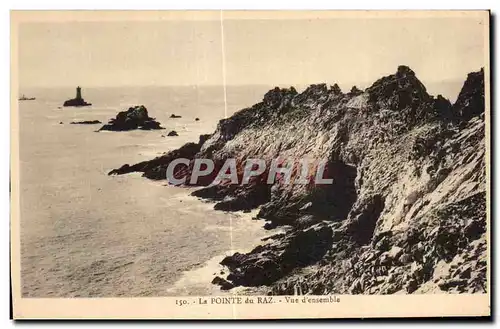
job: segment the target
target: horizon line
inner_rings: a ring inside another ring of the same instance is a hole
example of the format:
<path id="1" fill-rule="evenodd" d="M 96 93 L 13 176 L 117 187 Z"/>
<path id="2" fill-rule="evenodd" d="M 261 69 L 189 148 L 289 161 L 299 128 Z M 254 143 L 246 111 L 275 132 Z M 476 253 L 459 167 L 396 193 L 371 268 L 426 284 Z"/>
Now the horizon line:
<path id="1" fill-rule="evenodd" d="M 138 87 L 159 87 L 157 88 L 168 87 L 223 87 L 224 83 L 216 84 L 194 84 L 134 84 L 100 85 L 87 85 L 83 84 L 67 85 L 53 85 L 49 86 L 35 85 L 27 85 L 23 86 L 19 85 L 18 88 L 35 88 L 44 89 L 67 88 L 75 88 L 79 86 L 83 88 L 115 88 Z M 276 83 L 259 83 L 237 84 L 226 84 L 226 86 L 273 86 L 288 86 L 288 87 L 317 85 L 321 84 L 332 85 L 336 84 L 340 85 L 361 86 L 366 84 L 370 86 L 377 81 L 369 83 L 365 82 L 352 83 L 354 82 L 336 82 L 318 81 L 316 82 L 294 83 L 274 82 Z M 423 81 L 424 85 L 428 84 L 450 82 L 464 81 L 467 79 L 457 78 L 451 78 L 439 80 Z"/>

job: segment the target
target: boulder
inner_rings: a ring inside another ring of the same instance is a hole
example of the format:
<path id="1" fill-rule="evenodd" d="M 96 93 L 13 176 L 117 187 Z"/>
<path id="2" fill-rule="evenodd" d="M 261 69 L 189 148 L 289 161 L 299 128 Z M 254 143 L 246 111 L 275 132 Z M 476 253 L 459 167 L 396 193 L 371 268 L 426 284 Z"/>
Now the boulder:
<path id="1" fill-rule="evenodd" d="M 322 223 L 316 225 L 304 230 L 298 230 L 290 232 L 282 236 L 276 236 L 276 240 L 271 240 L 267 244 L 258 246 L 250 252 L 246 254 L 236 253 L 223 259 L 220 264 L 227 267 L 230 273 L 227 279 L 235 285 L 252 286 L 269 285 L 291 272 L 293 269 L 307 266 L 316 262 L 322 258 L 332 243 L 332 228 Z"/>
<path id="2" fill-rule="evenodd" d="M 233 288 L 234 286 L 233 284 L 226 280 L 218 276 L 216 276 L 212 281 L 211 283 L 217 285 L 221 286 L 221 290 L 229 290 Z"/>

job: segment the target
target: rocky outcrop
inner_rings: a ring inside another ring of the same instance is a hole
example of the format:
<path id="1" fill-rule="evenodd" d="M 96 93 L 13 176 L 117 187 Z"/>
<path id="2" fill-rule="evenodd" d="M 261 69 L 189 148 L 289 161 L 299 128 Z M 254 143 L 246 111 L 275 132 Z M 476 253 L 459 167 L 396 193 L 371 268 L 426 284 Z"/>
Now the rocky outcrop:
<path id="1" fill-rule="evenodd" d="M 473 72 L 468 74 L 467 78 L 453 107 L 454 113 L 461 119 L 465 121 L 470 120 L 470 119 L 481 115 L 485 111 L 484 96 L 484 69 L 482 69 L 478 72 Z"/>
<path id="2" fill-rule="evenodd" d="M 266 221 L 266 229 L 282 225 L 285 232 L 271 237 L 248 253 L 231 255 L 221 263 L 229 269 L 228 276 L 215 281 L 228 289 L 232 286 L 268 286 L 271 294 L 309 293 L 318 294 L 334 293 L 363 294 L 419 293 L 440 291 L 478 293 L 486 290 L 486 261 L 487 257 L 484 101 L 484 79 L 482 71 L 469 74 L 455 105 L 441 96 L 431 97 L 412 69 L 401 65 L 394 74 L 381 78 L 364 91 L 353 88 L 349 93 L 343 93 L 338 86 L 312 85 L 300 94 L 293 88 L 275 88 L 266 93 L 262 101 L 220 121 L 214 133 L 150 161 L 114 170 L 109 174 L 121 174 L 138 170 L 151 179 L 164 179 L 167 166 L 174 159 L 180 157 L 191 159 L 190 166 L 179 166 L 176 175 L 190 178 L 194 158 L 211 158 L 218 170 L 227 158 L 237 158 L 238 178 L 242 175 L 244 159 L 261 158 L 268 164 L 273 159 L 293 160 L 307 158 L 311 164 L 307 185 L 287 184 L 280 178 L 273 185 L 266 184 L 268 171 L 244 185 L 230 184 L 226 181 L 211 186 L 212 175 L 197 183 L 201 188 L 194 192 L 195 196 L 215 201 L 215 208 L 228 211 L 260 209 L 257 218 Z M 322 159 L 327 161 L 325 177 L 333 179 L 333 184 L 319 184 L 310 179 Z M 298 178 L 298 169 L 293 167 L 291 180 Z"/>
<path id="3" fill-rule="evenodd" d="M 359 89 L 355 86 L 353 86 L 350 91 L 349 94 L 352 96 L 357 96 L 363 93 L 363 91 Z"/>
<path id="4" fill-rule="evenodd" d="M 212 284 L 219 285 L 221 290 L 229 290 L 235 287 L 234 286 L 234 285 L 226 280 L 218 276 L 217 276 L 212 280 Z"/>
<path id="5" fill-rule="evenodd" d="M 85 120 L 81 121 L 72 122 L 69 124 L 98 124 L 102 123 L 101 121 L 97 120 Z"/>
<path id="6" fill-rule="evenodd" d="M 107 124 L 100 128 L 100 130 L 121 131 L 126 131 L 136 129 L 148 130 L 157 129 L 163 129 L 157 121 L 153 118 L 149 117 L 148 112 L 145 106 L 141 104 L 141 106 L 130 107 L 129 109 L 125 111 L 119 112 L 116 118 L 111 119 Z"/>
<path id="7" fill-rule="evenodd" d="M 193 158 L 200 150 L 202 145 L 210 135 L 200 135 L 198 143 L 187 143 L 178 149 L 156 158 L 155 159 L 142 162 L 132 165 L 126 164 L 119 168 L 109 172 L 108 175 L 119 175 L 134 172 L 143 172 L 143 176 L 150 179 L 159 180 L 166 179 L 166 172 L 168 164 L 172 161 L 178 158 Z M 180 170 L 185 169 L 180 165 Z"/>
<path id="8" fill-rule="evenodd" d="M 318 261 L 323 258 L 332 245 L 332 229 L 327 225 L 318 224 L 303 230 L 297 230 L 285 235 L 280 235 L 270 243 L 263 246 L 259 246 L 247 254 L 236 253 L 223 259 L 220 264 L 226 266 L 230 272 L 227 278 L 233 285 L 254 286 L 269 285 L 286 275 L 295 269 L 305 267 Z"/>
<path id="9" fill-rule="evenodd" d="M 87 103 L 84 99 L 80 98 L 81 99 L 75 98 L 74 99 L 70 99 L 65 101 L 63 104 L 64 107 L 78 107 L 89 106 L 93 105 L 91 103 Z"/>
<path id="10" fill-rule="evenodd" d="M 82 98 L 81 93 L 81 87 L 77 87 L 76 90 L 76 97 L 72 99 L 66 100 L 63 104 L 64 107 L 75 107 L 90 106 L 93 104 L 89 103 L 88 103 Z"/>

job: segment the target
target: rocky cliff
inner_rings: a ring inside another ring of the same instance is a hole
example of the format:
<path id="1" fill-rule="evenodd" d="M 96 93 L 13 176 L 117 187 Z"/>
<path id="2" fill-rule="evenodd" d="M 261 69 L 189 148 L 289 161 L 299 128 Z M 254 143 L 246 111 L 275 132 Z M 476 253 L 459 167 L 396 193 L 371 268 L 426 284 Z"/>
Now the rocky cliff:
<path id="1" fill-rule="evenodd" d="M 255 178 L 246 185 L 227 184 L 209 185 L 213 177 L 207 177 L 197 185 L 207 186 L 195 191 L 194 195 L 216 201 L 215 209 L 231 211 L 261 208 L 257 217 L 266 221 L 265 227 L 285 226 L 285 233 L 267 238 L 262 244 L 246 254 L 236 254 L 223 260 L 230 273 L 227 277 L 214 280 L 228 289 L 234 286 L 267 286 L 271 294 L 314 293 L 383 294 L 439 291 L 472 293 L 485 291 L 487 259 L 484 88 L 484 70 L 469 74 L 454 105 L 441 96 L 432 97 L 410 68 L 401 65 L 394 74 L 381 78 L 363 92 L 354 86 L 349 93 L 343 93 L 338 86 L 312 85 L 300 94 L 293 87 L 286 89 L 276 88 L 267 92 L 261 102 L 238 112 L 231 117 L 220 121 L 215 132 L 156 159 L 113 170 L 110 174 L 120 174 L 137 171 L 152 179 L 165 179 L 167 165 L 176 157 L 213 159 L 218 168 L 227 158 L 236 158 L 240 177 L 244 159 L 259 158 L 269 162 L 277 157 L 286 162 L 306 158 L 314 165 L 323 159 L 327 160 L 327 176 L 333 179 L 333 184 L 285 184 L 279 179 L 272 185 L 265 184 L 265 179 Z M 190 177 L 192 165 L 178 168 L 176 175 Z M 298 177 L 298 171 L 294 169 L 292 179 Z"/>

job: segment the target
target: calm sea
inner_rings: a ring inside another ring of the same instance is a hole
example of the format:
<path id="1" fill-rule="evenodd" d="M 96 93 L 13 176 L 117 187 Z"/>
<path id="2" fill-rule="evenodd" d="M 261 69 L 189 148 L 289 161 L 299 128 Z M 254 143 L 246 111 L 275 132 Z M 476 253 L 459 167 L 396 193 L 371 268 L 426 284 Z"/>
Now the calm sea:
<path id="1" fill-rule="evenodd" d="M 189 87 L 107 88 L 83 88 L 83 97 L 94 106 L 78 108 L 61 108 L 63 101 L 74 96 L 74 88 L 48 89 L 20 89 L 29 97 L 34 96 L 36 100 L 19 102 L 20 132 L 21 279 L 23 297 L 163 296 L 186 271 L 202 268 L 207 261 L 232 251 L 251 248 L 264 233 L 261 222 L 250 221 L 247 214 L 213 211 L 213 205 L 189 196 L 189 189 L 164 186 L 166 182 L 154 182 L 133 174 L 121 176 L 108 176 L 107 172 L 126 163 L 130 164 L 149 159 L 180 146 L 186 142 L 197 141 L 200 134 L 213 132 L 218 121 L 224 117 L 225 106 L 222 87 L 194 88 Z M 151 117 L 156 117 L 167 130 L 160 131 L 95 132 L 101 125 L 70 125 L 71 121 L 96 119 L 105 122 L 116 115 L 118 111 L 139 104 L 146 105 Z M 268 87 L 228 87 L 228 114 L 260 101 Z M 199 290 L 183 287 L 184 294 L 200 294 Z M 161 137 L 171 130 L 177 130 L 179 137 Z M 181 119 L 169 119 L 172 113 L 182 115 Z M 212 277 L 202 278 L 209 288 Z M 207 289 L 202 293 L 213 293 Z"/>

